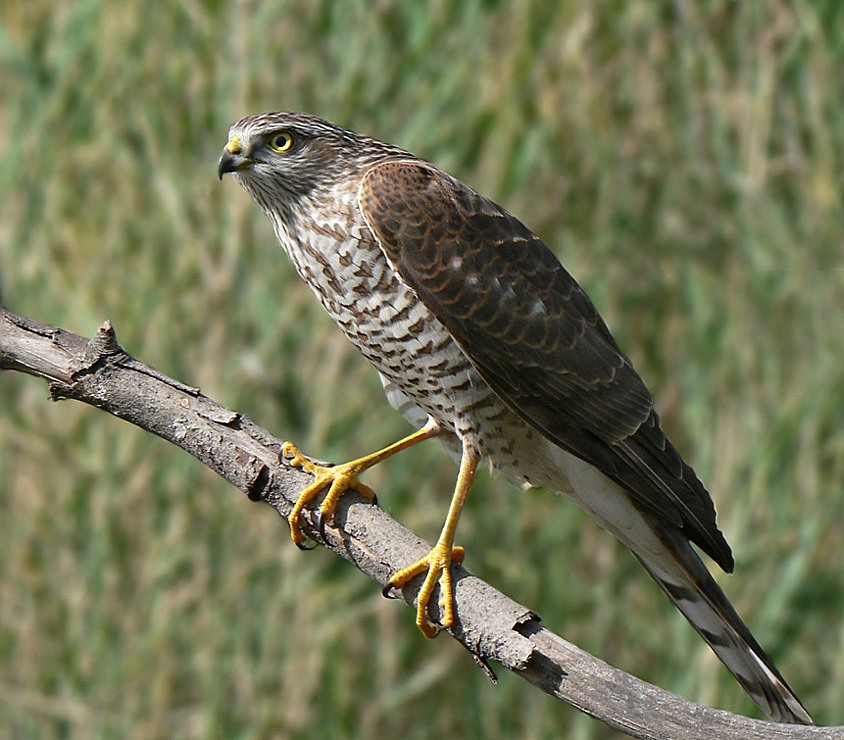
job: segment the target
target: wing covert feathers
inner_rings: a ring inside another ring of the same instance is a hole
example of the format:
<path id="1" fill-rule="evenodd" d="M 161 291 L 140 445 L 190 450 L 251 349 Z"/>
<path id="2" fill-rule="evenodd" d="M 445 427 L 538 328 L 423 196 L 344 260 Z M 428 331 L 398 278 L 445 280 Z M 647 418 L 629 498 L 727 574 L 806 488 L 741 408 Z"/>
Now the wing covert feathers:
<path id="1" fill-rule="evenodd" d="M 731 551 L 716 524 L 714 507 L 706 490 L 662 432 L 650 392 L 619 348 L 589 298 L 546 245 L 523 224 L 499 206 L 432 165 L 413 159 L 376 164 L 364 177 L 359 193 L 360 208 L 366 221 L 394 269 L 451 334 L 484 379 L 509 408 L 558 445 L 596 467 L 627 490 L 643 506 L 680 529 L 728 572 L 734 567 Z"/>

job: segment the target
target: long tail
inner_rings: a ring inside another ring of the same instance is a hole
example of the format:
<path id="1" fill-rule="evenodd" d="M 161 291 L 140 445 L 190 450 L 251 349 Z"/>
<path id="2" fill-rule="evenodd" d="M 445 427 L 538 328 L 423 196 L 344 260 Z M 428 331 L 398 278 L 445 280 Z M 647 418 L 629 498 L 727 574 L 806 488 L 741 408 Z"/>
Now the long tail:
<path id="1" fill-rule="evenodd" d="M 746 626 L 693 548 L 680 532 L 670 527 L 656 524 L 653 530 L 666 550 L 663 554 L 633 550 L 640 562 L 763 711 L 776 721 L 812 725 L 812 719 L 792 690 Z"/>
<path id="2" fill-rule="evenodd" d="M 525 444 L 515 450 L 515 457 L 529 473 L 530 483 L 563 492 L 601 526 L 631 550 L 672 601 L 764 712 L 777 721 L 800 724 L 812 724 L 812 719 L 723 593 L 683 532 L 635 503 L 629 493 L 590 464 L 579 459 L 547 440 L 544 446 L 525 436 Z"/>

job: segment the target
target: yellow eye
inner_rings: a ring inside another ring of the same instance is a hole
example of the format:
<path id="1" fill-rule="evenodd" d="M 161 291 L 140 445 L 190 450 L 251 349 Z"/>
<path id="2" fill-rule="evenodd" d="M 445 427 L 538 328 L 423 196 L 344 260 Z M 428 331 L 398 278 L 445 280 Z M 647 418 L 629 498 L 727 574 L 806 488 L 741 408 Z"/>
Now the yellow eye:
<path id="1" fill-rule="evenodd" d="M 287 130 L 283 130 L 272 135 L 269 139 L 269 145 L 275 152 L 283 153 L 291 150 L 294 144 L 294 138 L 291 132 Z"/>

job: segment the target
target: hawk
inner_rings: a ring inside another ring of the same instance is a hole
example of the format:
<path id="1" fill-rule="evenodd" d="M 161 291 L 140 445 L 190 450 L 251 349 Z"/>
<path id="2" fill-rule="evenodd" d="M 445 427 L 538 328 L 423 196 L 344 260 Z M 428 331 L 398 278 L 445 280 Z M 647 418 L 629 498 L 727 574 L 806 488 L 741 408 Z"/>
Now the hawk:
<path id="1" fill-rule="evenodd" d="M 427 637 L 437 633 L 429 611 L 441 627 L 449 628 L 456 619 L 450 565 L 463 559 L 463 549 L 454 545 L 456 526 L 477 470 L 484 461 L 521 487 L 540 486 L 566 494 L 601 526 L 628 547 L 759 706 L 775 720 L 811 724 L 811 718 L 725 596 L 692 546 L 696 545 L 728 573 L 734 568 L 731 550 L 717 526 L 714 505 L 706 489 L 664 434 L 650 393 L 585 293 L 545 244 L 513 215 L 439 168 L 395 146 L 353 132 L 305 113 L 274 112 L 244 118 L 232 126 L 217 169 L 220 177 L 229 172 L 262 208 L 296 270 L 343 332 L 379 372 L 388 400 L 418 431 L 383 450 L 342 465 L 319 467 L 288 442 L 283 451 L 293 464 L 313 473 L 316 480 L 301 493 L 289 518 L 292 539 L 302 546 L 301 511 L 321 492 L 328 489 L 316 515 L 322 527 L 349 488 L 375 498 L 357 476 L 375 464 L 426 439 L 438 437 L 460 468 L 443 530 L 429 555 L 392 576 L 385 589 L 401 588 L 418 575 L 425 576 L 417 601 L 417 625 Z M 441 602 L 430 603 L 438 585 Z"/>

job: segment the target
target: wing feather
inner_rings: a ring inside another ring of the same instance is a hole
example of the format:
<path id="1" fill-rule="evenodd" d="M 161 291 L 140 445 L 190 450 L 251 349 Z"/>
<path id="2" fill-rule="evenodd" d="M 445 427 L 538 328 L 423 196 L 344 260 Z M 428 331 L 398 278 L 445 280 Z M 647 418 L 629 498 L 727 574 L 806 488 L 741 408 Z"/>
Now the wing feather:
<path id="1" fill-rule="evenodd" d="M 716 525 L 714 507 L 707 491 L 663 434 L 650 392 L 620 349 L 589 298 L 546 245 L 515 217 L 436 167 L 413 159 L 377 164 L 365 175 L 358 194 L 362 214 L 394 269 L 451 334 L 484 379 L 507 406 L 556 444 L 590 463 L 628 490 L 636 501 L 681 530 L 730 572 L 733 564 L 730 549 Z"/>

